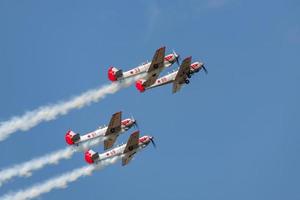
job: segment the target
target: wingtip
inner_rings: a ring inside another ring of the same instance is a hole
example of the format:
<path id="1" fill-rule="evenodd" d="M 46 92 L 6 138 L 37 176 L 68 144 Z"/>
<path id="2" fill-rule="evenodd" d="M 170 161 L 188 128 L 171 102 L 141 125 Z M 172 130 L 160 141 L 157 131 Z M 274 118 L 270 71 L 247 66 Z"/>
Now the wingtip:
<path id="1" fill-rule="evenodd" d="M 167 48 L 165 47 L 167 46 L 163 46 L 158 49 L 159 50 Z"/>
<path id="2" fill-rule="evenodd" d="M 184 60 L 184 61 L 188 60 L 192 60 L 192 56 L 188 56 L 190 57 L 186 57 Z"/>
<path id="3" fill-rule="evenodd" d="M 140 134 L 138 133 L 141 131 L 137 130 L 133 132 L 132 135 L 136 134 Z"/>
<path id="4" fill-rule="evenodd" d="M 121 111 L 117 111 L 119 112 L 115 112 L 113 115 L 119 114 L 123 112 Z"/>

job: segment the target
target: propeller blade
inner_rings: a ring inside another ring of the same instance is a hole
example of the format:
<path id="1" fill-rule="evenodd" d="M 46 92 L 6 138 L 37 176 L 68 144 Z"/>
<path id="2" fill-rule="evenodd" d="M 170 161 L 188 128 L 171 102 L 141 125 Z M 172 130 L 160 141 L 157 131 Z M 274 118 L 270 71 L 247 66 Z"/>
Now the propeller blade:
<path id="1" fill-rule="evenodd" d="M 134 125 L 138 130 L 139 128 L 137 121 L 135 119 Z"/>
<path id="2" fill-rule="evenodd" d="M 176 62 L 179 66 L 180 65 L 179 58 L 180 60 L 180 55 L 178 55 L 173 49 L 173 55 L 175 56 Z"/>
<path id="3" fill-rule="evenodd" d="M 138 129 L 139 129 L 139 127 L 137 121 L 138 120 L 134 120 L 136 119 L 132 116 L 134 115 L 131 115 L 131 119 L 134 121 L 133 126 Z"/>
<path id="4" fill-rule="evenodd" d="M 154 148 L 156 148 L 156 145 L 152 137 L 150 140 Z"/>
<path id="5" fill-rule="evenodd" d="M 204 64 L 202 67 L 206 74 L 208 74 L 208 72 L 206 68 L 205 69 Z"/>
<path id="6" fill-rule="evenodd" d="M 179 57 L 180 59 L 180 57 L 179 54 L 176 58 L 176 62 L 178 65 L 179 67 L 180 65 Z"/>

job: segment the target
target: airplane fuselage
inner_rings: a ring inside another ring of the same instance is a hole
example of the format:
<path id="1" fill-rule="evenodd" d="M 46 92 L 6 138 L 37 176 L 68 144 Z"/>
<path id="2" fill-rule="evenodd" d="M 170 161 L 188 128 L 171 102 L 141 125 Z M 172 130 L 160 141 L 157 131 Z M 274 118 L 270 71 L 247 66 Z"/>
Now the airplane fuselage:
<path id="1" fill-rule="evenodd" d="M 88 141 L 96 140 L 97 138 L 101 138 L 108 137 L 108 138 L 113 136 L 114 137 L 119 135 L 126 131 L 132 127 L 134 123 L 134 120 L 127 118 L 129 119 L 126 119 L 122 120 L 121 125 L 121 130 L 112 134 L 106 135 L 106 134 L 108 127 L 109 126 L 105 126 L 97 129 L 93 131 L 83 135 L 76 133 L 71 130 L 68 131 L 65 136 L 66 142 L 70 145 L 77 145 L 77 146 Z"/>
<path id="2" fill-rule="evenodd" d="M 161 77 L 162 78 L 158 78 L 155 82 L 155 83 L 148 87 L 144 87 L 143 90 L 146 90 L 160 86 L 170 83 L 172 83 L 175 79 L 178 72 L 178 70 L 177 70 L 173 72 Z M 195 62 L 191 64 L 190 70 L 192 73 L 197 72 L 197 71 L 201 65 L 201 63 L 199 62 Z"/>
<path id="3" fill-rule="evenodd" d="M 107 126 L 100 128 L 95 130 L 95 131 L 90 132 L 84 135 L 80 136 L 80 140 L 76 143 L 74 144 L 77 144 L 85 142 L 89 140 L 98 138 L 99 137 L 104 137 L 108 127 Z M 123 125 L 121 127 L 121 131 L 117 133 L 114 134 L 117 135 L 117 136 L 128 130 L 129 128 Z"/>
<path id="4" fill-rule="evenodd" d="M 146 143 L 142 142 L 147 140 L 148 136 L 144 136 L 139 139 L 139 141 L 138 146 L 130 151 L 126 153 L 124 153 L 125 147 L 126 149 L 126 144 L 121 145 L 113 149 L 100 154 L 91 150 L 87 151 L 85 154 L 85 160 L 90 164 L 94 163 L 98 164 L 97 163 L 107 159 L 119 156 L 121 157 L 132 156 L 139 151 L 146 147 L 149 143 L 149 142 Z"/>
<path id="5" fill-rule="evenodd" d="M 147 146 L 145 145 L 140 143 L 138 148 L 134 149 L 131 151 L 127 153 L 123 153 L 126 146 L 126 144 L 101 154 L 99 154 L 99 159 L 97 160 L 94 161 L 96 162 L 101 162 L 103 160 L 117 156 L 127 156 L 127 154 L 129 155 L 134 154 L 141 150 L 145 147 Z"/>
<path id="6" fill-rule="evenodd" d="M 148 62 L 148 61 L 136 67 L 125 72 L 116 68 L 112 66 L 108 69 L 108 76 L 109 80 L 114 81 L 124 80 L 124 79 L 128 78 L 141 74 L 146 74 L 151 64 L 151 62 Z M 159 69 L 162 70 L 165 68 L 169 67 L 176 62 L 176 60 L 178 56 L 175 54 L 170 54 L 164 57 L 164 62 L 163 69 Z"/>
<path id="7" fill-rule="evenodd" d="M 138 75 L 139 74 L 146 73 L 148 70 L 151 64 L 151 62 L 146 62 L 141 65 L 134 68 L 125 72 L 123 72 L 123 79 L 126 78 L 127 78 Z M 164 64 L 164 68 L 167 68 L 171 66 L 174 62 L 170 61 L 168 60 L 170 60 L 170 56 L 175 56 L 172 54 L 168 54 L 170 55 L 165 56 Z"/>

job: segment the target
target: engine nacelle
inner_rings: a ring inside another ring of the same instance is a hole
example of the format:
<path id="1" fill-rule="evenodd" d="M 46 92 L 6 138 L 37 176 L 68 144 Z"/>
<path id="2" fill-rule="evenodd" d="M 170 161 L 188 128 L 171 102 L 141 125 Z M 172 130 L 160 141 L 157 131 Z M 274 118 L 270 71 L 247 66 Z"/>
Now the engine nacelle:
<path id="1" fill-rule="evenodd" d="M 172 64 L 176 62 L 176 56 L 174 54 L 170 54 L 166 56 L 165 55 L 164 61 L 166 61 Z"/>
<path id="2" fill-rule="evenodd" d="M 117 81 L 119 79 L 123 76 L 123 74 L 122 70 L 118 70 L 118 69 L 114 67 L 110 67 L 108 70 L 108 76 L 109 80 L 113 81 Z"/>
<path id="3" fill-rule="evenodd" d="M 144 92 L 145 90 L 145 86 L 144 88 L 143 83 L 146 81 L 142 79 L 141 79 L 137 81 L 136 80 L 136 85 L 135 85 L 138 91 L 139 89 L 140 92 Z"/>
<path id="4" fill-rule="evenodd" d="M 67 144 L 72 145 L 79 141 L 80 139 L 80 134 L 77 134 L 70 130 L 68 131 L 67 132 L 65 136 L 65 139 Z"/>
<path id="5" fill-rule="evenodd" d="M 130 128 L 136 123 L 136 120 L 128 118 L 126 119 L 125 119 L 121 121 L 121 125 L 129 129 Z"/>
<path id="6" fill-rule="evenodd" d="M 94 150 L 88 150 L 90 151 L 86 151 L 85 154 L 85 161 L 89 164 L 93 164 L 95 161 L 96 160 L 99 158 L 99 154 L 93 151 Z"/>
<path id="7" fill-rule="evenodd" d="M 195 62 L 193 63 L 192 63 L 190 68 L 191 72 L 199 72 L 201 69 L 203 65 L 204 64 L 199 62 Z"/>

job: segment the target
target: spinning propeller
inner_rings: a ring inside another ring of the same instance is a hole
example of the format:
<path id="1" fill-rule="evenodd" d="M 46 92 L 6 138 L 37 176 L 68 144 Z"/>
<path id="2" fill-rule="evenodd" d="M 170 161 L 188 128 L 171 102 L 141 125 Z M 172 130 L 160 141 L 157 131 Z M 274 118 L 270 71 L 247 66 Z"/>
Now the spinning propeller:
<path id="1" fill-rule="evenodd" d="M 134 121 L 133 126 L 137 129 L 139 129 L 139 127 L 137 122 L 138 121 L 134 119 L 133 115 L 132 114 L 131 119 Z"/>
<path id="2" fill-rule="evenodd" d="M 154 141 L 154 137 L 150 137 L 150 140 L 154 148 L 156 148 L 156 145 Z"/>
<path id="3" fill-rule="evenodd" d="M 208 72 L 203 63 L 202 67 L 205 73 L 208 74 Z"/>
<path id="4" fill-rule="evenodd" d="M 180 65 L 179 60 L 180 62 L 180 55 L 178 54 L 173 50 L 173 55 L 175 56 L 176 62 L 178 65 L 179 66 Z"/>

